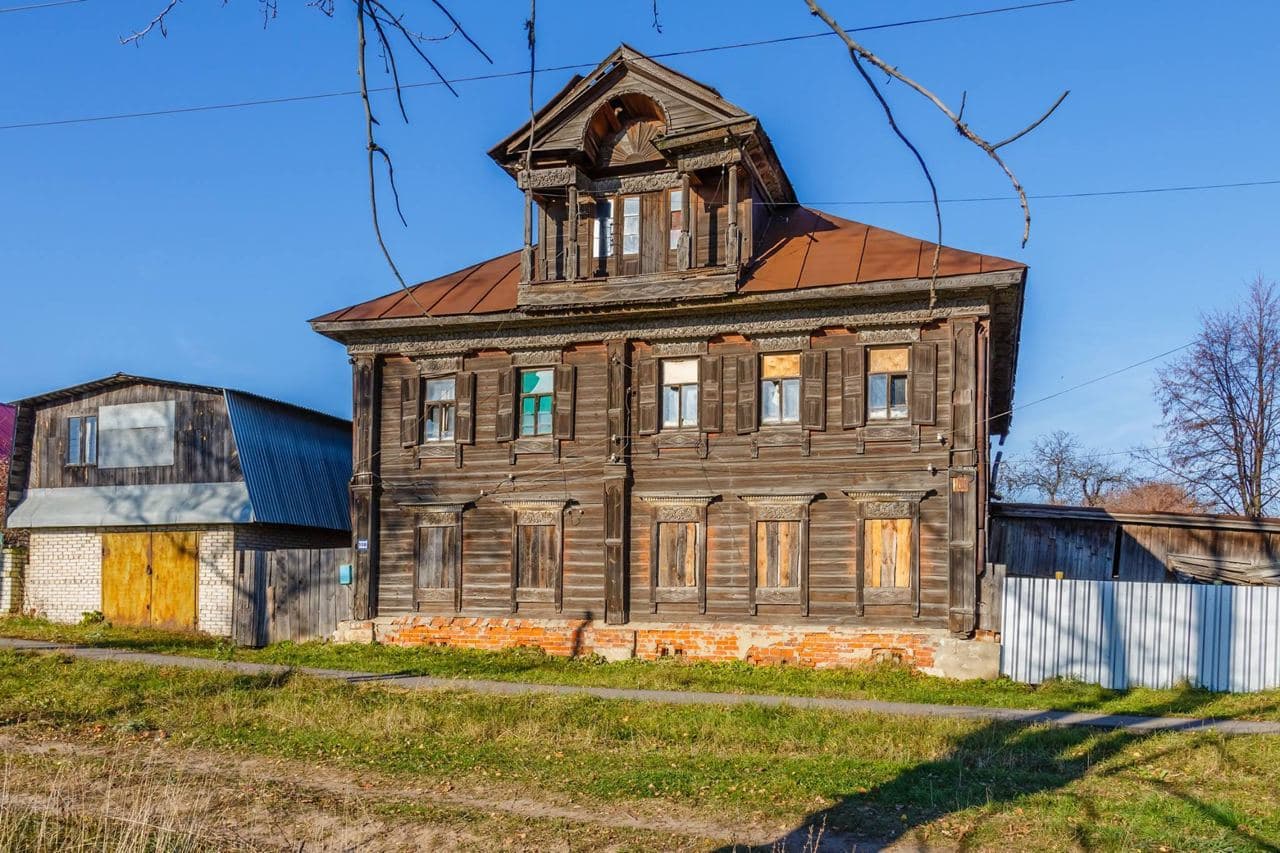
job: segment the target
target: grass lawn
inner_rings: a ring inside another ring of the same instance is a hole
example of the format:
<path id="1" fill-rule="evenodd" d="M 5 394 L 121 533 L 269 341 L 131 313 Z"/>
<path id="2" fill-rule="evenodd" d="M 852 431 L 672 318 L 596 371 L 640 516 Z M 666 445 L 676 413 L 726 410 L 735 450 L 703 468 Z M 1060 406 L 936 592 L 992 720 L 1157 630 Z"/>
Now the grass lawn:
<path id="1" fill-rule="evenodd" d="M 76 660 L 69 657 L 0 651 L 0 735 L 33 739 L 151 736 L 170 749 L 287 760 L 389 780 L 479 791 L 497 801 L 512 796 L 591 805 L 602 812 L 696 814 L 730 825 L 802 827 L 809 823 L 860 837 L 978 848 L 1272 849 L 1280 842 L 1280 737 L 1173 733 L 1151 734 L 1028 726 L 973 720 L 927 720 L 755 706 L 673 705 L 576 697 L 496 697 L 460 691 L 423 693 L 323 681 L 302 676 L 253 676 Z M 715 684 L 757 689 L 765 684 L 729 668 Z M 585 678 L 590 668 L 534 669 L 545 677 Z M 677 669 L 632 667 L 649 683 Z M 802 673 L 772 673 L 794 690 Z M 608 680 L 628 668 L 598 667 Z M 296 651 L 304 657 L 324 654 L 310 647 Z M 492 675 L 477 658 L 474 674 Z"/>
<path id="2" fill-rule="evenodd" d="M 528 649 L 494 652 L 432 647 L 409 648 L 371 644 L 285 643 L 262 649 L 242 649 L 211 637 L 103 625 L 65 626 L 28 618 L 0 618 L 0 635 L 89 645 L 297 666 L 373 672 L 595 686 L 873 699 L 941 704 L 1267 720 L 1280 720 L 1280 690 L 1248 694 L 1221 694 L 1188 687 L 1166 690 L 1138 689 L 1115 691 L 1067 680 L 1055 680 L 1034 687 L 1007 680 L 963 681 L 919 675 L 897 665 L 825 670 L 739 663 L 692 663 L 676 660 L 609 663 L 594 658 L 565 660 Z"/>

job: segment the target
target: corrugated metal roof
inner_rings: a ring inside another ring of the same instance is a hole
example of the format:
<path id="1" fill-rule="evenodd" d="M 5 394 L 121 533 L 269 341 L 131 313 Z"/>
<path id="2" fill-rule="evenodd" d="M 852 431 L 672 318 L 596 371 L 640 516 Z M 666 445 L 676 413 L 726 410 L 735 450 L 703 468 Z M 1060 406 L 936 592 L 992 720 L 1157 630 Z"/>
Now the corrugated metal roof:
<path id="1" fill-rule="evenodd" d="M 348 489 L 352 468 L 350 422 L 242 392 L 226 389 L 224 397 L 253 511 L 253 521 L 341 530 L 349 529 Z"/>
<path id="2" fill-rule="evenodd" d="M 935 243 L 802 207 L 782 209 L 774 214 L 762 238 L 755 260 L 738 292 L 754 293 L 924 278 L 930 277 Z M 314 318 L 312 322 L 326 323 L 420 317 L 424 307 L 428 317 L 507 312 L 516 309 L 520 259 L 518 250 L 411 287 L 412 299 L 402 290 Z M 938 275 L 947 277 L 1026 268 L 1022 262 L 942 246 Z"/>

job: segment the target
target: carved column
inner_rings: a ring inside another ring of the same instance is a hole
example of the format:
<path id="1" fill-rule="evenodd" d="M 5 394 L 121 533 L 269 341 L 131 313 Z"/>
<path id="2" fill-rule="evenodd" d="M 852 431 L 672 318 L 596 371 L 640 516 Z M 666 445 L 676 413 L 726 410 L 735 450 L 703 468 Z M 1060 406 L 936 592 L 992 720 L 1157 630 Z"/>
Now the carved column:
<path id="1" fill-rule="evenodd" d="M 524 194 L 524 220 L 523 243 L 521 254 L 521 283 L 529 283 L 533 277 L 533 197 L 532 190 L 526 187 Z"/>
<path id="2" fill-rule="evenodd" d="M 677 270 L 684 271 L 690 269 L 692 265 L 691 222 L 690 178 L 687 172 L 682 172 L 681 177 L 681 221 L 682 225 L 677 246 Z"/>
<path id="3" fill-rule="evenodd" d="M 631 482 L 628 404 L 629 376 L 629 347 L 625 338 L 606 341 L 608 366 L 607 407 L 607 422 L 610 438 L 603 473 L 604 512 L 605 620 L 607 624 L 625 624 L 628 620 L 630 486 Z"/>
<path id="4" fill-rule="evenodd" d="M 368 353 L 352 356 L 353 374 L 353 474 L 350 485 L 350 508 L 354 555 L 353 598 L 353 616 L 357 619 L 373 618 L 377 613 L 377 592 L 379 513 L 380 486 L 374 470 L 379 448 L 379 416 L 381 389 L 381 373 L 377 357 Z"/>
<path id="5" fill-rule="evenodd" d="M 740 248 L 741 244 L 740 229 L 738 222 L 738 170 L 736 164 L 731 164 L 728 168 L 728 182 L 727 221 L 725 255 L 726 266 L 735 267 L 740 263 Z"/>
<path id="6" fill-rule="evenodd" d="M 566 246 L 565 273 L 566 279 L 571 282 L 576 280 L 578 276 L 579 247 L 578 243 L 579 225 L 579 208 L 578 191 L 576 186 L 570 185 L 567 191 L 568 217 L 568 238 Z"/>
<path id="7" fill-rule="evenodd" d="M 953 335 L 952 444 L 948 483 L 949 525 L 949 627 L 953 634 L 970 636 L 975 628 L 977 592 L 978 497 L 976 436 L 977 428 L 977 375 L 978 361 L 975 319 L 959 318 L 952 322 Z"/>

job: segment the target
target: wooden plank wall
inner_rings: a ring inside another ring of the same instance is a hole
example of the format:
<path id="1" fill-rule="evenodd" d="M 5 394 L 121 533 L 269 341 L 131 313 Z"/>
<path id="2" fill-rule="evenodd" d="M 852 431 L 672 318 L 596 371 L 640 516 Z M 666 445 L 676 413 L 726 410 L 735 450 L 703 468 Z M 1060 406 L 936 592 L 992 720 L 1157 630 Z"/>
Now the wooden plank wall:
<path id="1" fill-rule="evenodd" d="M 300 642 L 330 637 L 340 621 L 353 618 L 353 586 L 339 584 L 339 565 L 352 563 L 353 551 L 345 549 L 286 549 L 270 551 L 244 550 L 236 553 L 237 579 L 233 612 L 233 638 L 239 645 L 256 646 L 285 641 Z"/>
<path id="2" fill-rule="evenodd" d="M 1242 529 L 1239 521 L 1210 516 L 1109 515 L 1097 511 L 1097 517 L 1085 518 L 1071 512 L 1074 508 L 1046 507 L 1013 516 L 998 508 L 993 512 L 990 561 L 1007 565 L 1009 576 L 1050 577 L 1061 571 L 1066 579 L 1162 582 L 1177 580 L 1167 569 L 1168 554 L 1215 557 L 1246 561 L 1271 561 L 1280 557 L 1280 525 L 1259 524 L 1258 529 Z M 1051 517 L 1055 509 L 1068 517 Z"/>

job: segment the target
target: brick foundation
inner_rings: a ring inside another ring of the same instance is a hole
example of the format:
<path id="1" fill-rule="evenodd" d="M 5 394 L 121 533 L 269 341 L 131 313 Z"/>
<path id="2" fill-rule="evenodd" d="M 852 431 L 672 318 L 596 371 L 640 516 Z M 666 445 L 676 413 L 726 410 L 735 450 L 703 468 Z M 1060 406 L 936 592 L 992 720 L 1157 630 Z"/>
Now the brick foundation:
<path id="1" fill-rule="evenodd" d="M 885 659 L 896 660 L 930 674 L 951 674 L 947 665 L 939 665 L 939 658 L 954 659 L 954 646 L 972 647 L 985 656 L 994 651 L 998 662 L 998 644 L 958 640 L 941 630 L 902 630 L 823 625 L 811 626 L 677 623 L 661 625 L 609 626 L 589 620 L 407 616 L 343 623 L 336 635 L 339 641 L 374 641 L 403 646 L 438 645 L 487 650 L 532 646 L 554 656 L 599 655 L 608 659 L 677 657 L 701 661 L 744 661 L 761 664 L 786 664 L 819 668 L 852 666 Z M 967 670 L 961 677 L 973 677 Z"/>

